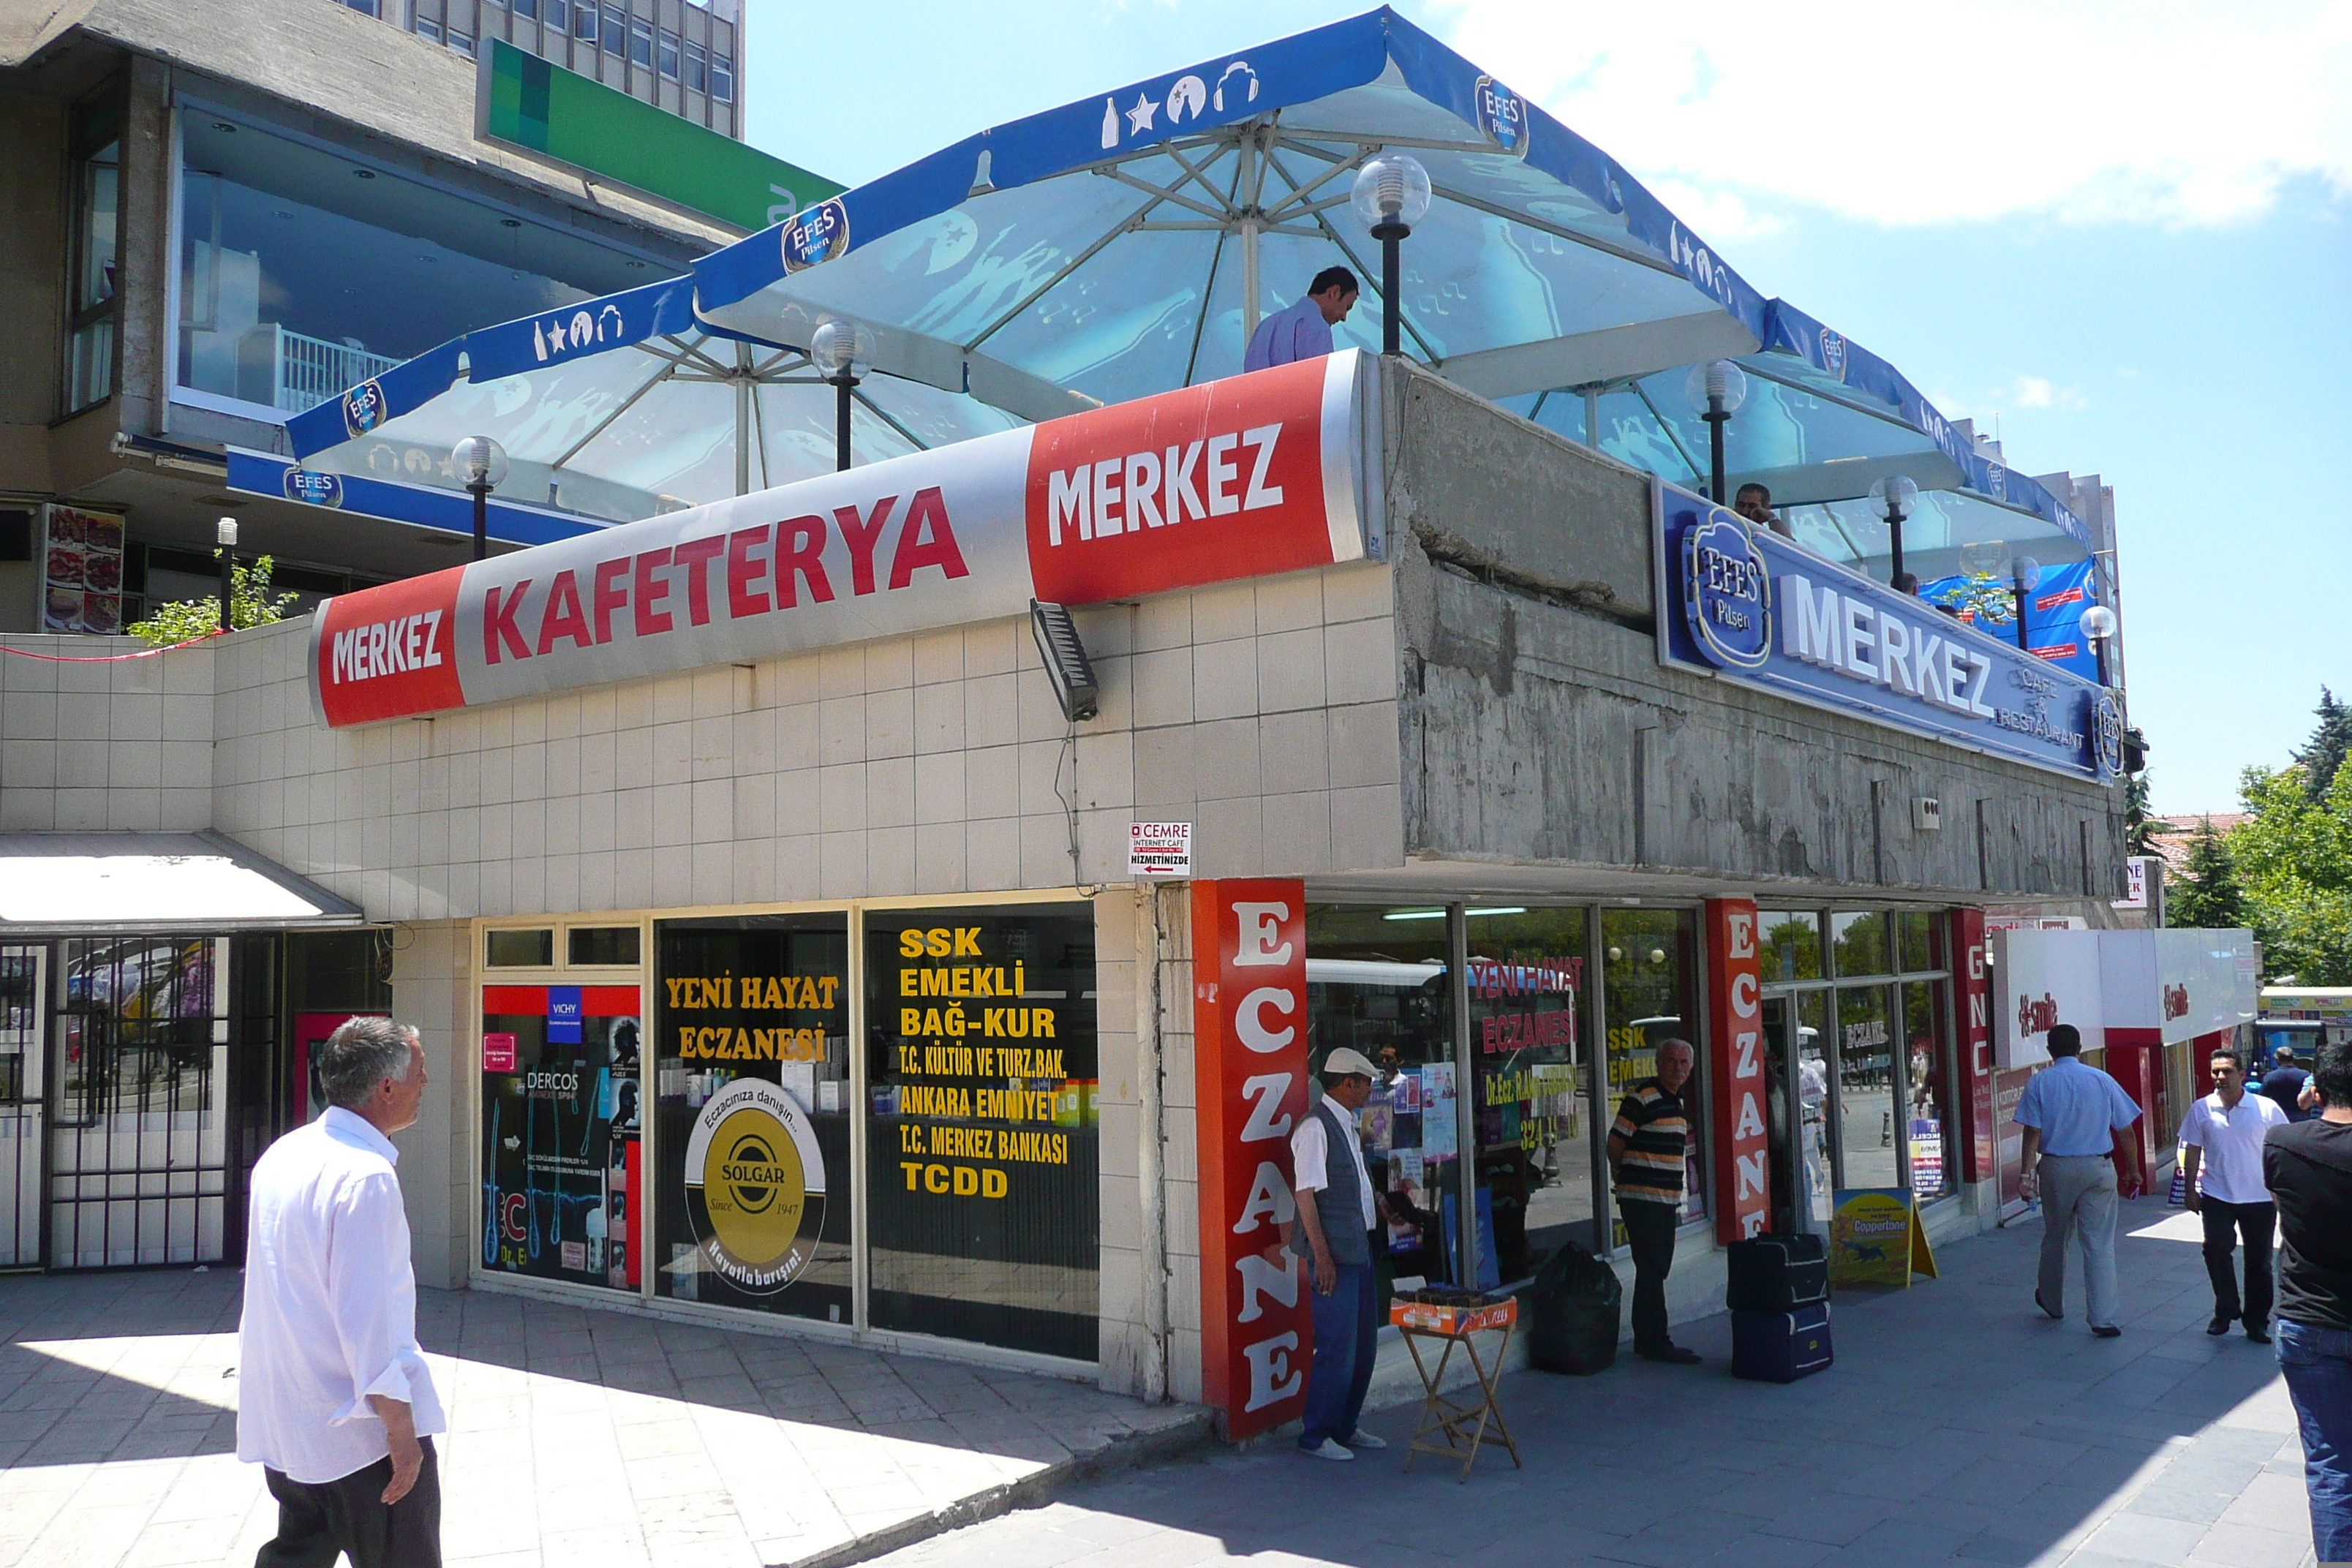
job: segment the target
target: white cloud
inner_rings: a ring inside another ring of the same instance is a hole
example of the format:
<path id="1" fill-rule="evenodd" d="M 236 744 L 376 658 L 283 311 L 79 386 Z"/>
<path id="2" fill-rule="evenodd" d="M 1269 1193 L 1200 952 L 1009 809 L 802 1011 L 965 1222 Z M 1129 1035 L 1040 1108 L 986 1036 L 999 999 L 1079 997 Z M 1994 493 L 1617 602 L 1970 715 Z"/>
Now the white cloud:
<path id="1" fill-rule="evenodd" d="M 1706 203 L 1796 202 L 1890 226 L 2045 214 L 2065 220 L 2211 226 L 2265 212 L 2288 183 L 2307 178 L 2352 193 L 2352 0 L 1988 0 L 1960 7 L 1889 6 L 1874 0 L 1801 0 L 1792 6 L 1717 0 L 1600 12 L 1551 0 L 1435 0 L 1438 25 L 1469 58 L 1507 68 L 1507 81 L 1651 181 L 1708 193 Z"/>
<path id="2" fill-rule="evenodd" d="M 2046 378 L 2030 374 L 2020 374 L 2007 386 L 1988 393 L 1985 400 L 1989 406 L 1998 409 L 2025 409 L 2073 412 L 2080 411 L 2087 405 L 2085 397 L 2078 387 L 2057 385 Z"/>
<path id="3" fill-rule="evenodd" d="M 1649 182 L 1654 194 L 1678 216 L 1714 243 L 1772 234 L 1787 226 L 1780 216 L 1752 209 L 1737 194 L 1718 189 L 1705 189 L 1673 178 Z"/>

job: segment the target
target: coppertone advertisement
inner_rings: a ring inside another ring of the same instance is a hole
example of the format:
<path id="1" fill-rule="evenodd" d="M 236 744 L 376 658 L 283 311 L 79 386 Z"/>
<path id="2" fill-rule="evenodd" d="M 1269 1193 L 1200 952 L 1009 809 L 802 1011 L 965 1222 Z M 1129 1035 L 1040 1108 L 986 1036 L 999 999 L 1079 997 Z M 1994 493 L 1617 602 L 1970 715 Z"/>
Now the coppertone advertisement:
<path id="1" fill-rule="evenodd" d="M 311 685 L 319 719 L 335 728 L 1024 613 L 1032 598 L 1083 605 L 1363 558 L 1357 409 L 1362 355 L 1349 351 L 908 456 L 328 600 L 312 618 Z"/>

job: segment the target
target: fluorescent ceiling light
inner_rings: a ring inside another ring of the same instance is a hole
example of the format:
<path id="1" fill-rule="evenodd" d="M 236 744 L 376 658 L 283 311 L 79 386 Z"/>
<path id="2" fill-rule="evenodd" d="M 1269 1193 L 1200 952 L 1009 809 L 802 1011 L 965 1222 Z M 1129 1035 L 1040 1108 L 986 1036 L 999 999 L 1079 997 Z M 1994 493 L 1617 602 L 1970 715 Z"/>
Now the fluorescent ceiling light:
<path id="1" fill-rule="evenodd" d="M 1381 919 L 1391 921 L 1428 920 L 1443 920 L 1446 910 L 1439 909 L 1425 910 L 1402 910 L 1385 913 Z M 1507 907 L 1481 908 L 1467 909 L 1465 912 L 1467 917 L 1511 915 L 1527 913 L 1524 906 Z"/>

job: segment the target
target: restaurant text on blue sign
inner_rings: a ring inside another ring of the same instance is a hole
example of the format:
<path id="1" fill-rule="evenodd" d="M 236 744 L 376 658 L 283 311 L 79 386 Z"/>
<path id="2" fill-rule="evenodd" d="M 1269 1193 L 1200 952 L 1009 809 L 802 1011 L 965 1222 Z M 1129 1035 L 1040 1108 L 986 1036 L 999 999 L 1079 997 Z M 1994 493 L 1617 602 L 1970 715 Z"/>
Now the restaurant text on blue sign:
<path id="1" fill-rule="evenodd" d="M 2122 725 L 2110 692 L 1941 613 L 1932 605 L 1811 554 L 1790 542 L 1675 487 L 1654 481 L 1654 547 L 1661 663 L 1708 673 L 1786 698 L 2033 765 L 2105 781 L 2120 772 Z"/>

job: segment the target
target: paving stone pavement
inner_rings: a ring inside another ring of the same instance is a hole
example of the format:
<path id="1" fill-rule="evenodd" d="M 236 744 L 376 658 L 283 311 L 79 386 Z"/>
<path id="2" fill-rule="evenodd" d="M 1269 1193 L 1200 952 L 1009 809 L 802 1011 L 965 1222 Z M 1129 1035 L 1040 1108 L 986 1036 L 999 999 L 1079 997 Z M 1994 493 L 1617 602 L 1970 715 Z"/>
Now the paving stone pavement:
<path id="1" fill-rule="evenodd" d="M 441 1445 L 446 1558 L 453 1568 L 757 1568 L 854 1560 L 977 1517 L 1107 1464 L 1195 1443 L 1206 1426 L 1198 1409 L 1145 1406 L 1080 1384 L 483 1292 L 421 1291 L 418 1328 L 453 1427 Z M 0 1568 L 246 1568 L 276 1523 L 258 1468 L 235 1460 L 235 1334 L 241 1275 L 218 1270 L 0 1279 Z"/>
<path id="2" fill-rule="evenodd" d="M 2124 1337 L 2107 1342 L 2042 1317 L 2030 1301 L 2039 1222 L 1952 1244 L 1939 1255 L 1944 1276 L 1904 1292 L 1840 1292 L 1834 1302 L 1835 1367 L 1789 1387 L 1731 1379 L 1727 1318 L 1676 1330 L 1708 1359 L 1693 1370 L 1629 1361 L 1591 1380 L 1523 1372 L 1506 1380 L 1501 1404 L 1527 1462 L 1518 1472 L 1502 1453 L 1481 1458 L 1473 1478 L 1423 1458 L 1402 1474 L 1412 1409 L 1391 1409 L 1366 1422 L 1392 1446 L 1343 1466 L 1304 1458 L 1282 1439 L 1243 1453 L 1217 1450 L 1064 1489 L 1054 1502 L 936 1537 L 878 1560 L 893 1568 L 1177 1568 L 1232 1562 L 1402 1568 L 1473 1560 L 1483 1568 L 1580 1563 L 1740 1568 L 1905 1568 L 1930 1564 L 1966 1568 L 2294 1568 L 2312 1562 L 2299 1439 L 2272 1352 L 2238 1336 L 2207 1337 L 2211 1301 L 2191 1217 L 2146 1201 L 2123 1205 Z"/>

